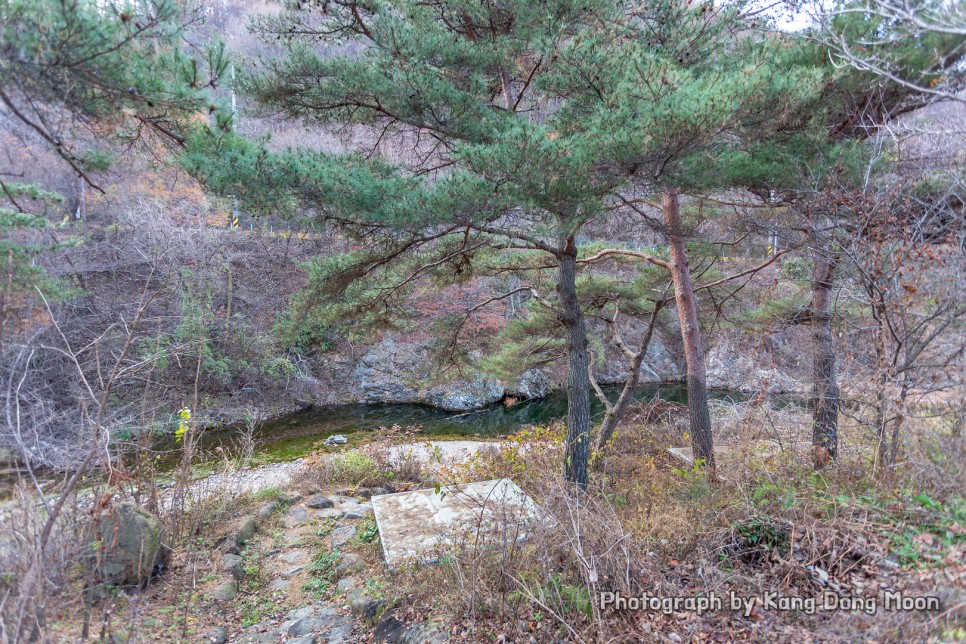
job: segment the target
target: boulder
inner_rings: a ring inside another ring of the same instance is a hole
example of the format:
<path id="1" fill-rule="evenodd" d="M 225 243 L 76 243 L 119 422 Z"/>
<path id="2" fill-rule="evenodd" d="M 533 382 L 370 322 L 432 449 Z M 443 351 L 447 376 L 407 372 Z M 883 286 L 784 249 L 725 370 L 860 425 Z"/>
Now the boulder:
<path id="1" fill-rule="evenodd" d="M 362 589 L 350 589 L 347 594 L 347 602 L 352 613 L 366 621 L 368 623 L 372 623 L 385 603 L 385 600 L 380 600 L 368 594 Z"/>
<path id="2" fill-rule="evenodd" d="M 499 401 L 504 397 L 505 388 L 499 381 L 481 376 L 477 377 L 470 381 L 458 381 L 436 387 L 427 394 L 426 402 L 435 407 L 441 408 L 447 411 L 462 412 L 478 409 Z"/>
<path id="3" fill-rule="evenodd" d="M 441 624 L 431 619 L 418 624 L 412 625 L 405 629 L 400 640 L 400 644 L 441 644 L 448 641 L 450 637 L 449 633 L 445 630 Z"/>
<path id="4" fill-rule="evenodd" d="M 315 632 L 349 626 L 351 631 L 351 619 L 341 614 L 335 606 L 326 606 L 317 610 L 311 606 L 307 607 L 290 612 L 286 620 L 277 631 L 280 635 L 298 637 L 310 635 Z"/>
<path id="5" fill-rule="evenodd" d="M 390 337 L 386 337 L 372 347 L 361 357 L 348 380 L 358 401 L 365 404 L 378 403 L 412 403 L 425 404 L 451 411 L 469 411 L 487 406 L 502 399 L 506 388 L 496 380 L 479 374 L 469 380 L 444 383 L 433 382 L 427 346 L 421 344 L 397 342 Z"/>
<path id="6" fill-rule="evenodd" d="M 439 624 L 432 620 L 413 625 L 409 625 L 387 612 L 379 621 L 375 627 L 373 638 L 376 643 L 397 644 L 441 644 L 449 640 L 449 633 Z"/>
<path id="7" fill-rule="evenodd" d="M 167 552 L 163 544 L 163 529 L 159 519 L 134 503 L 125 502 L 116 506 L 100 519 L 97 530 L 101 543 L 101 557 L 97 572 L 98 577 L 101 582 L 110 584 L 143 586 L 147 584 L 156 566 L 164 561 Z"/>
<path id="8" fill-rule="evenodd" d="M 261 519 L 265 519 L 272 515 L 278 507 L 278 501 L 269 501 L 261 506 L 257 512 L 257 516 Z"/>
<path id="9" fill-rule="evenodd" d="M 352 589 L 360 587 L 362 585 L 358 578 L 352 577 L 345 577 L 347 578 L 340 579 L 336 588 L 336 594 L 342 594 Z"/>
<path id="10" fill-rule="evenodd" d="M 512 396 L 524 399 L 543 398 L 550 392 L 550 384 L 545 374 L 540 369 L 530 369 L 521 374 L 514 384 L 507 388 L 506 394 Z"/>
<path id="11" fill-rule="evenodd" d="M 329 508 L 320 510 L 315 513 L 315 516 L 321 519 L 338 519 L 342 517 L 344 513 L 343 510 L 334 508 Z"/>
<path id="12" fill-rule="evenodd" d="M 346 510 L 343 516 L 344 519 L 349 520 L 356 520 L 361 519 L 372 513 L 371 507 L 367 508 L 360 504 L 360 506 Z"/>
<path id="13" fill-rule="evenodd" d="M 341 556 L 335 571 L 337 576 L 340 577 L 357 572 L 363 569 L 364 565 L 358 556 L 352 553 L 346 553 Z"/>
<path id="14" fill-rule="evenodd" d="M 397 344 L 392 338 L 386 337 L 377 344 L 370 347 L 368 352 L 362 356 L 352 373 L 351 380 L 360 403 L 416 403 L 421 401 L 421 396 L 417 389 L 404 383 L 408 380 L 421 375 L 419 365 L 425 363 L 412 346 Z"/>
<path id="15" fill-rule="evenodd" d="M 306 509 L 302 507 L 293 507 L 288 512 L 282 521 L 286 527 L 293 527 L 296 525 L 306 522 L 309 518 Z"/>

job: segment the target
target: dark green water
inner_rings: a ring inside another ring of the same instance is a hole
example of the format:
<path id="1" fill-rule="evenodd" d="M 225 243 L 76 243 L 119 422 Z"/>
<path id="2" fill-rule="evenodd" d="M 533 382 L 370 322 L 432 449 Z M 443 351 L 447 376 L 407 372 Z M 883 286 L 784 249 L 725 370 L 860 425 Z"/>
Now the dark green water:
<path id="1" fill-rule="evenodd" d="M 493 438 L 513 433 L 527 425 L 542 425 L 565 417 L 567 413 L 566 395 L 562 392 L 555 392 L 545 398 L 526 401 L 508 407 L 499 403 L 471 412 L 449 412 L 428 406 L 411 404 L 353 405 L 316 409 L 294 414 L 266 423 L 258 432 L 257 461 L 274 462 L 295 459 L 308 453 L 328 436 L 340 433 L 350 439 L 350 444 L 367 441 L 380 427 L 403 426 L 421 426 L 421 436 L 442 438 L 473 437 Z M 636 393 L 636 400 L 653 399 L 656 395 L 671 402 L 686 403 L 686 390 L 683 384 L 643 384 Z M 206 431 L 202 444 L 206 451 L 222 444 L 231 443 L 237 435 L 237 429 Z M 747 394 L 724 390 L 709 391 L 709 396 L 716 399 L 746 400 Z M 603 405 L 592 395 L 592 413 L 598 418 L 603 412 Z M 614 401 L 619 394 L 621 387 L 604 387 L 605 393 Z"/>

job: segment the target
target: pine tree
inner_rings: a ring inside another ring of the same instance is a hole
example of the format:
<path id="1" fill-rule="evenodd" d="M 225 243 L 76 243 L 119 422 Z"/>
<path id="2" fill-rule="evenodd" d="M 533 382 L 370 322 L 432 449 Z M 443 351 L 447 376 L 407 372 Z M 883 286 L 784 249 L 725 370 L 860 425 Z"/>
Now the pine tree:
<path id="1" fill-rule="evenodd" d="M 594 0 L 538 2 L 511 0 L 496 5 L 465 0 L 422 2 L 398 0 L 292 5 L 280 16 L 257 23 L 260 34 L 287 47 L 284 58 L 262 60 L 246 80 L 249 92 L 265 110 L 319 126 L 359 123 L 373 127 L 380 141 L 403 136 L 413 148 L 403 160 L 385 155 L 378 144 L 365 153 L 329 154 L 304 149 L 273 153 L 265 147 L 213 129 L 197 134 L 184 164 L 211 186 L 246 199 L 250 208 L 300 203 L 366 240 L 363 250 L 318 261 L 311 271 L 311 287 L 302 297 L 303 309 L 325 310 L 348 325 L 388 324 L 411 309 L 411 294 L 424 279 L 451 284 L 477 275 L 518 273 L 549 324 L 557 327 L 568 363 L 568 406 L 565 478 L 586 486 L 590 423 L 588 338 L 577 278 L 606 257 L 633 257 L 671 270 L 686 346 L 695 456 L 714 466 L 695 298 L 684 247 L 687 222 L 681 215 L 679 193 L 708 191 L 744 182 L 763 183 L 809 124 L 788 118 L 820 90 L 824 72 L 811 66 L 787 67 L 789 45 L 779 37 L 754 30 L 738 8 L 660 0 L 642 6 Z M 590 258 L 581 248 L 580 232 L 587 223 L 609 211 L 658 194 L 671 249 L 669 260 L 616 248 Z M 552 273 L 553 290 L 539 292 L 533 272 Z M 511 296 L 506 292 L 481 305 Z M 316 43 L 334 41 L 325 51 Z"/>

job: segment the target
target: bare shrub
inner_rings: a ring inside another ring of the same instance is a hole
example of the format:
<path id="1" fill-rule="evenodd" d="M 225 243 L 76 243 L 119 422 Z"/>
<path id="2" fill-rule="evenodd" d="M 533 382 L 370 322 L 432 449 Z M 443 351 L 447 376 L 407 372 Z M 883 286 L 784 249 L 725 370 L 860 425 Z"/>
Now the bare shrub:
<path id="1" fill-rule="evenodd" d="M 522 622 L 534 624 L 531 617 L 534 613 L 546 615 L 550 621 L 537 624 L 536 638 L 597 639 L 614 636 L 614 624 L 602 619 L 596 595 L 601 590 L 640 593 L 643 583 L 655 581 L 654 570 L 646 561 L 640 542 L 628 531 L 613 505 L 597 490 L 575 494 L 571 487 L 561 481 L 539 490 L 539 513 L 529 521 L 521 520 L 519 508 L 490 502 L 486 520 L 462 531 L 453 549 L 442 560 L 443 566 L 419 569 L 409 586 L 412 592 L 406 600 L 417 605 L 430 600 L 426 593 L 443 584 L 458 591 L 447 600 L 459 602 L 452 609 L 470 619 L 496 618 L 508 634 Z"/>

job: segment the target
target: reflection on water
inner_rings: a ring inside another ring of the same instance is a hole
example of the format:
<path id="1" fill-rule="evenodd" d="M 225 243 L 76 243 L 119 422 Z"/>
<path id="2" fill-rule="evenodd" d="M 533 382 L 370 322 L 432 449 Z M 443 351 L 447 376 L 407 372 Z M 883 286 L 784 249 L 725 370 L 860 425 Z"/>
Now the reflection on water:
<path id="1" fill-rule="evenodd" d="M 499 403 L 471 412 L 451 412 L 427 406 L 411 404 L 351 405 L 305 411 L 274 420 L 260 428 L 258 439 L 260 461 L 289 460 L 308 453 L 314 444 L 333 434 L 346 434 L 398 425 L 404 427 L 419 425 L 425 435 L 496 437 L 510 434 L 527 425 L 542 425 L 565 417 L 567 413 L 566 393 L 558 391 L 544 398 L 525 401 L 508 406 Z M 668 401 L 686 403 L 686 389 L 681 383 L 641 385 L 635 395 L 636 400 L 652 399 L 656 396 Z M 231 441 L 235 433 L 231 430 L 209 431 L 202 440 L 206 450 Z M 710 398 L 744 400 L 749 395 L 730 391 L 718 390 L 709 392 Z M 592 414 L 599 419 L 603 412 L 603 405 L 591 395 Z M 603 388 L 610 400 L 616 400 L 621 390 L 620 386 Z"/>

